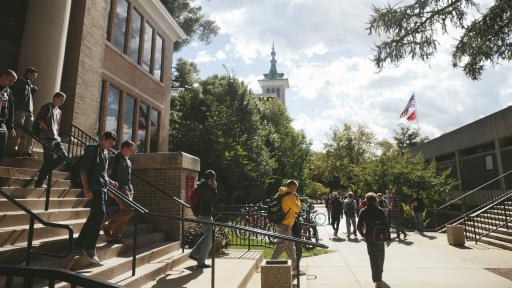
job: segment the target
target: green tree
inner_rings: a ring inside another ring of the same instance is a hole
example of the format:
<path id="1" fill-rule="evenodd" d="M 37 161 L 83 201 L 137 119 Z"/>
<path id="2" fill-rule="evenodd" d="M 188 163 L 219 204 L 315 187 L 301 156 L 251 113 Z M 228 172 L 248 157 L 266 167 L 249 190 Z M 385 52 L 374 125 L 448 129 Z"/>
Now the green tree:
<path id="1" fill-rule="evenodd" d="M 161 2 L 189 38 L 174 43 L 174 50 L 178 51 L 183 47 L 189 44 L 193 39 L 197 39 L 205 44 L 209 44 L 214 37 L 218 35 L 220 28 L 212 19 L 208 19 L 202 12 L 202 7 L 198 5 L 194 5 L 194 1 L 188 0 L 160 0 Z"/>
<path id="2" fill-rule="evenodd" d="M 396 5 L 388 5 L 384 7 L 373 7 L 373 13 L 370 19 L 368 30 L 370 34 L 384 35 L 385 39 L 376 45 L 376 53 L 372 60 L 380 71 L 387 64 L 397 65 L 408 57 L 428 62 L 435 54 L 439 43 L 438 38 L 440 34 L 447 34 L 449 29 L 453 27 L 461 32 L 452 55 L 452 65 L 456 68 L 462 68 L 467 77 L 476 80 L 480 79 L 486 66 L 492 66 L 512 60 L 512 0 L 498 0 L 492 1 L 491 7 L 483 11 L 475 0 L 413 0 L 415 1 L 400 2 Z"/>
<path id="3" fill-rule="evenodd" d="M 312 181 L 313 182 L 308 183 L 304 190 L 306 196 L 312 199 L 319 199 L 323 196 L 326 195 L 331 192 L 329 188 L 326 187 L 320 183 Z"/>
<path id="4" fill-rule="evenodd" d="M 429 137 L 421 137 L 418 129 L 414 129 L 409 126 L 404 126 L 400 126 L 398 131 L 395 130 L 395 135 L 393 138 L 398 149 L 401 151 L 412 148 L 427 141 Z"/>
<path id="5" fill-rule="evenodd" d="M 179 58 L 176 63 L 175 70 L 173 71 L 172 84 L 172 88 L 176 91 L 183 89 L 192 89 L 196 85 L 197 85 L 200 80 L 199 75 L 199 70 L 197 66 L 194 62 L 188 61 L 182 58 Z"/>

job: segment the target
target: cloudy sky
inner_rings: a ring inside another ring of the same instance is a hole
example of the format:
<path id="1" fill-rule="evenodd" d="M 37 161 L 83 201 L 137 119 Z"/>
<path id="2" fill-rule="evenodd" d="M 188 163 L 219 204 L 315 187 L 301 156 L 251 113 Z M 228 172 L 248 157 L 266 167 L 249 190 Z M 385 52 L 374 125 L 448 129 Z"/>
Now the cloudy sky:
<path id="1" fill-rule="evenodd" d="M 398 117 L 413 92 L 415 92 L 418 110 L 418 119 L 422 134 L 433 138 L 499 110 L 512 104 L 512 65 L 508 64 L 486 71 L 481 81 L 475 82 L 467 79 L 462 72 L 451 68 L 450 52 L 454 45 L 454 34 L 442 37 L 439 53 L 430 63 L 407 61 L 397 68 L 390 67 L 378 74 L 371 60 L 373 44 L 379 39 L 368 35 L 365 30 L 373 4 L 380 5 L 388 1 L 378 0 L 236 0 L 198 1 L 204 12 L 216 21 L 221 28 L 221 34 L 209 45 L 194 43 L 176 55 L 196 62 L 201 70 L 201 77 L 225 73 L 224 64 L 257 93 L 261 91 L 257 82 L 270 68 L 270 53 L 273 41 L 276 47 L 278 72 L 284 72 L 290 83 L 286 104 L 295 128 L 304 130 L 316 150 L 321 150 L 329 130 L 335 125 L 365 123 L 378 137 L 390 139 L 400 123 L 405 124 Z"/>

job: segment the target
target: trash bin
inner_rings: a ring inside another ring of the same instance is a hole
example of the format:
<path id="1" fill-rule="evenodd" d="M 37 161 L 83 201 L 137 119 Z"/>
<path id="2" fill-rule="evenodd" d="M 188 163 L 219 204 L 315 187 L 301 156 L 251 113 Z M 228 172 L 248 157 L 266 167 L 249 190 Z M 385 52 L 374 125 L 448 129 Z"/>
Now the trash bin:
<path id="1" fill-rule="evenodd" d="M 465 244 L 464 227 L 465 226 L 459 225 L 447 225 L 446 228 L 447 239 L 449 244 L 455 246 L 462 246 Z"/>
<path id="2" fill-rule="evenodd" d="M 290 260 L 266 260 L 264 264 L 261 267 L 261 288 L 288 288 L 292 287 L 292 269 Z"/>

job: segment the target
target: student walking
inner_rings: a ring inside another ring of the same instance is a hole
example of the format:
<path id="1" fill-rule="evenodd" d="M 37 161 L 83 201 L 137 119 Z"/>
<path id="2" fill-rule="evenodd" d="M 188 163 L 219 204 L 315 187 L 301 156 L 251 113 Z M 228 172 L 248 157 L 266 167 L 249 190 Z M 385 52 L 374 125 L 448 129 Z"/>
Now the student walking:
<path id="1" fill-rule="evenodd" d="M 417 193 L 418 192 L 412 192 L 412 206 L 415 217 L 416 231 L 421 234 L 425 233 L 424 232 L 424 226 L 423 217 L 425 210 L 425 204 L 423 200 Z"/>
<path id="2" fill-rule="evenodd" d="M 217 190 L 216 173 L 212 170 L 207 170 L 204 175 L 204 178 L 197 184 L 198 198 L 198 202 L 197 219 L 205 221 L 213 221 L 212 214 L 213 216 L 213 208 L 216 201 Z M 197 268 L 209 268 L 212 266 L 205 262 L 210 250 L 212 242 L 212 224 L 201 224 L 203 235 L 202 237 L 191 251 L 189 257 L 197 262 Z"/>
<path id="3" fill-rule="evenodd" d="M 132 165 L 129 157 L 135 153 L 136 148 L 136 144 L 131 141 L 125 140 L 127 141 L 122 142 L 119 153 L 109 159 L 108 165 L 110 179 L 118 183 L 118 190 L 132 201 L 134 192 L 131 180 L 131 173 Z M 103 224 L 102 228 L 107 238 L 109 243 L 116 244 L 123 244 L 122 236 L 126 224 L 133 214 L 133 209 L 126 204 L 126 203 L 112 195 L 110 195 L 116 202 L 119 207 L 119 212 L 110 220 Z"/>
<path id="4" fill-rule="evenodd" d="M 357 228 L 363 239 L 366 241 L 368 253 L 370 260 L 372 275 L 372 279 L 375 284 L 375 287 L 386 287 L 387 285 L 383 282 L 382 278 L 385 256 L 385 243 L 388 247 L 391 242 L 388 223 L 384 214 L 384 211 L 377 206 L 377 196 L 373 193 L 366 194 L 367 207 L 362 209 L 358 219 Z"/>
<path id="5" fill-rule="evenodd" d="M 292 236 L 292 226 L 294 226 L 296 214 L 300 212 L 301 208 L 301 204 L 297 193 L 298 183 L 296 180 L 288 180 L 285 187 L 281 187 L 276 197 L 281 197 L 281 205 L 282 209 L 286 214 L 284 220 L 279 224 L 275 224 L 276 233 L 287 236 Z M 294 242 L 282 239 L 277 239 L 271 259 L 278 259 L 284 251 L 292 263 L 292 270 L 294 275 L 296 275 L 297 267 L 297 257 Z M 301 276 L 304 272 L 300 272 Z"/>
<path id="6" fill-rule="evenodd" d="M 381 193 L 378 193 L 377 196 L 378 200 L 377 202 L 377 206 L 383 210 L 385 214 L 386 218 L 388 218 L 389 211 L 391 208 L 389 202 L 385 199 Z"/>
<path id="7" fill-rule="evenodd" d="M 5 152 L 8 136 L 15 137 L 16 133 L 14 129 L 14 108 L 12 92 L 9 87 L 17 80 L 17 76 L 15 72 L 11 70 L 6 70 L 0 74 L 0 162 L 2 157 Z"/>
<path id="8" fill-rule="evenodd" d="M 41 130 L 40 137 L 51 146 L 64 155 L 67 155 L 63 145 L 59 136 L 60 125 L 62 112 L 59 107 L 60 107 L 65 103 L 66 95 L 61 92 L 56 92 L 53 96 L 53 101 L 42 106 L 38 114 L 37 119 L 35 119 Z M 43 182 L 48 176 L 50 172 L 61 164 L 64 160 L 63 158 L 58 156 L 55 158 L 52 151 L 50 149 L 43 145 L 44 156 L 43 157 L 43 164 L 39 170 L 37 179 L 35 183 L 35 188 L 46 187 Z"/>
<path id="9" fill-rule="evenodd" d="M 331 210 L 330 203 L 332 199 L 331 193 L 330 193 L 325 196 L 324 197 L 325 208 L 326 208 L 328 218 L 328 222 L 331 222 Z"/>
<path id="10" fill-rule="evenodd" d="M 340 221 L 342 217 L 343 213 L 343 203 L 339 195 L 335 192 L 333 195 L 333 199 L 331 201 L 329 205 L 331 208 L 331 224 L 333 228 L 334 232 L 334 236 L 337 237 L 338 235 Z"/>
<path id="11" fill-rule="evenodd" d="M 357 237 L 356 226 L 356 214 L 357 204 L 354 198 L 354 194 L 351 192 L 348 193 L 348 198 L 344 201 L 343 210 L 345 217 L 347 232 L 347 237 L 350 237 L 351 233 L 352 230 L 355 237 L 356 239 Z"/>
<path id="12" fill-rule="evenodd" d="M 33 85 L 33 81 L 35 81 L 38 75 L 38 70 L 32 67 L 25 68 L 24 76 L 17 79 L 17 80 L 12 86 L 12 92 L 14 100 L 14 121 L 19 125 L 21 125 L 30 130 L 33 124 L 33 95 L 37 92 L 37 87 Z M 16 136 L 13 140 L 10 149 L 11 154 L 17 156 L 34 157 L 32 150 L 33 138 L 25 134 L 21 131 L 17 129 L 16 132 Z"/>
<path id="13" fill-rule="evenodd" d="M 114 132 L 107 131 L 101 136 L 99 144 L 86 146 L 84 153 L 80 161 L 80 176 L 85 198 L 90 199 L 90 213 L 75 243 L 75 249 L 82 250 L 83 255 L 89 258 L 92 263 L 101 263 L 96 253 L 96 244 L 99 234 L 106 212 L 105 202 L 107 197 L 107 192 L 109 183 L 116 188 L 118 186 L 116 182 L 110 180 L 107 173 L 108 161 L 108 150 L 115 144 L 117 137 Z"/>
<path id="14" fill-rule="evenodd" d="M 391 192 L 391 208 L 389 214 L 390 221 L 392 226 L 396 229 L 397 235 L 398 240 L 402 240 L 400 238 L 400 233 L 404 234 L 403 235 L 403 240 L 406 240 L 407 236 L 407 234 L 401 224 L 402 213 L 403 213 L 402 207 L 400 201 L 397 196 L 395 192 Z"/>

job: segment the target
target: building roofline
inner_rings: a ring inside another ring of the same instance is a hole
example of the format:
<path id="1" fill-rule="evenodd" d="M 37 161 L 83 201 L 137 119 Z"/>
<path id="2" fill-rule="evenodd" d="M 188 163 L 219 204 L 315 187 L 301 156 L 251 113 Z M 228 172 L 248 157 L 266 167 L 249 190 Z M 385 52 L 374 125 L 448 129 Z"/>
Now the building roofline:
<path id="1" fill-rule="evenodd" d="M 159 27 L 159 31 L 161 31 L 165 33 L 171 38 L 175 41 L 184 40 L 187 36 L 184 31 L 180 28 L 178 24 L 175 20 L 170 14 L 162 3 L 158 0 L 136 0 L 136 7 L 145 9 L 147 13 L 148 13 L 154 18 L 154 22 L 150 22 L 151 24 Z"/>

